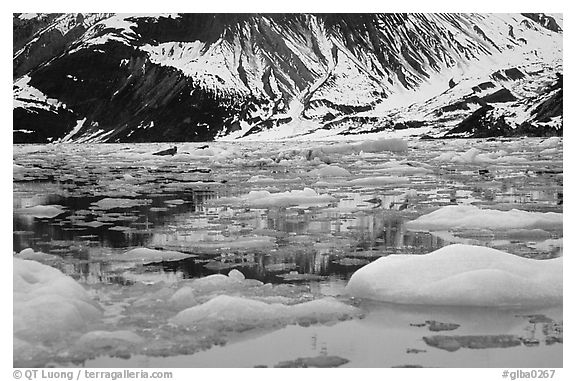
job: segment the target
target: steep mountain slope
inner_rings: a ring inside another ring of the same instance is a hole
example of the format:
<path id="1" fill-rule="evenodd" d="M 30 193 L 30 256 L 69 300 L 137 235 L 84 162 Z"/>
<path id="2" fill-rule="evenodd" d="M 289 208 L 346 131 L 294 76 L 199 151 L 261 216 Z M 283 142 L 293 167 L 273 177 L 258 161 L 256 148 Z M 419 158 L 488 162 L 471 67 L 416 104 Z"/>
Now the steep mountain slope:
<path id="1" fill-rule="evenodd" d="M 436 14 L 329 14 L 325 15 L 291 14 L 258 15 L 240 14 L 179 14 L 145 15 L 76 14 L 14 15 L 14 142 L 81 141 L 190 141 L 243 138 L 251 139 L 317 137 L 419 127 L 414 133 L 453 134 L 472 137 L 498 119 L 507 126 L 502 134 L 516 133 L 520 124 L 528 124 L 547 133 L 562 131 L 561 86 L 555 85 L 558 73 L 562 73 L 562 19 L 544 15 Z M 477 112 L 483 113 L 484 123 L 460 124 Z"/>

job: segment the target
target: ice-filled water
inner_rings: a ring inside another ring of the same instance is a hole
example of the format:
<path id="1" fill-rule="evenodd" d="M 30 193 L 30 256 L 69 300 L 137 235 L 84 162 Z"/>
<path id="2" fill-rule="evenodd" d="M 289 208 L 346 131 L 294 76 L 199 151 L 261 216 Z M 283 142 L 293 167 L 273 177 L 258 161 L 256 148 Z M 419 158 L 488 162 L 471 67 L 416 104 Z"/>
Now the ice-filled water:
<path id="1" fill-rule="evenodd" d="M 562 324 L 561 281 L 554 274 L 561 272 L 563 191 L 562 140 L 529 138 L 511 140 L 397 140 L 366 142 L 180 143 L 175 156 L 155 156 L 151 154 L 174 145 L 164 144 L 36 145 L 14 146 L 14 366 L 374 366 L 562 366 Z M 432 264 L 415 260 L 452 244 L 481 256 L 485 246 L 505 256 L 495 255 L 471 276 L 452 273 L 458 253 Z M 347 282 L 360 267 L 399 257 L 402 265 L 371 272 L 358 293 L 346 291 Z M 434 286 L 420 292 L 410 282 L 432 267 Z M 485 303 L 496 299 L 497 283 L 509 288 L 505 303 Z M 399 281 L 377 279 L 379 271 L 397 276 Z M 495 283 L 478 293 L 473 289 L 491 278 Z M 542 276 L 536 280 L 524 274 L 533 270 Z M 375 297 L 369 293 L 394 295 L 396 299 Z M 484 303 L 457 303 L 476 298 Z"/>

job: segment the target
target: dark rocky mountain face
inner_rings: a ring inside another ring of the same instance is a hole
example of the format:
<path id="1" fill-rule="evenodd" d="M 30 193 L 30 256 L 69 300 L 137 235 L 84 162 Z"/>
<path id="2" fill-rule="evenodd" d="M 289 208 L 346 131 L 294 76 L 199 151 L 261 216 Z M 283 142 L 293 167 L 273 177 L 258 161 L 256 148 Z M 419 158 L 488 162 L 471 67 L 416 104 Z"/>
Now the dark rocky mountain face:
<path id="1" fill-rule="evenodd" d="M 366 133 L 385 130 L 408 129 L 440 135 L 463 136 L 504 135 L 518 133 L 519 126 L 556 134 L 562 130 L 562 92 L 560 76 L 562 71 L 562 29 L 556 18 L 541 14 L 504 15 L 450 14 L 276 14 L 272 15 L 230 14 L 132 15 L 91 14 L 42 14 L 33 16 L 14 14 L 14 142 L 87 141 L 115 142 L 190 141 L 247 137 L 263 138 Z"/>

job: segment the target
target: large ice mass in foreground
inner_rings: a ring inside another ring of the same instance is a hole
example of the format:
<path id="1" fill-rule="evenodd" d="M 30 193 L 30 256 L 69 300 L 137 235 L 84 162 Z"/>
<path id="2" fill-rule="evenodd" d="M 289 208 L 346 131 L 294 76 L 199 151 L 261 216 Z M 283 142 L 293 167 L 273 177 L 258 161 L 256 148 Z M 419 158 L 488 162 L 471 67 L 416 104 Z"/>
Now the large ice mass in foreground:
<path id="1" fill-rule="evenodd" d="M 101 310 L 86 291 L 75 280 L 52 267 L 33 261 L 14 258 L 13 263 L 13 311 L 14 337 L 24 340 L 29 340 L 34 342 L 55 339 L 68 332 L 82 330 L 88 322 L 100 316 Z"/>
<path id="2" fill-rule="evenodd" d="M 562 257 L 548 260 L 537 260 L 524 258 L 488 247 L 457 244 L 444 247 L 426 255 L 392 255 L 381 258 L 354 273 L 346 287 L 346 292 L 352 296 L 389 302 L 407 304 L 438 305 L 495 306 L 522 306 L 553 305 L 562 303 Z"/>

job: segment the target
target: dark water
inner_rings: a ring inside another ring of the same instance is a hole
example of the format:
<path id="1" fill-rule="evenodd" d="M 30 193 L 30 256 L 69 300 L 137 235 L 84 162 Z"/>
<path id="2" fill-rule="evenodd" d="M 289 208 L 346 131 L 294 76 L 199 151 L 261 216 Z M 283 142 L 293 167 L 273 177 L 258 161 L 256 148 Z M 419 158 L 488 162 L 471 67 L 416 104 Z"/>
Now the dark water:
<path id="1" fill-rule="evenodd" d="M 425 254 L 454 242 L 492 246 L 521 256 L 544 259 L 561 255 L 561 246 L 542 251 L 534 249 L 535 243 L 562 238 L 562 229 L 540 229 L 528 232 L 510 231 L 478 231 L 420 232 L 407 229 L 405 223 L 440 206 L 466 204 L 501 210 L 517 209 L 542 212 L 562 212 L 563 196 L 562 155 L 561 147 L 555 156 L 541 157 L 536 139 L 523 141 L 479 142 L 474 141 L 414 142 L 406 154 L 333 154 L 335 164 L 349 169 L 353 178 L 379 176 L 384 162 L 407 159 L 415 166 L 432 165 L 432 171 L 406 175 L 410 182 L 396 185 L 352 186 L 307 176 L 308 171 L 318 168 L 318 164 L 293 155 L 287 166 L 269 159 L 288 149 L 303 149 L 313 144 L 213 143 L 213 155 L 200 155 L 195 144 L 181 145 L 175 157 L 154 157 L 147 154 L 163 148 L 162 144 L 104 145 L 14 146 L 13 244 L 15 253 L 27 248 L 57 256 L 60 260 L 50 263 L 89 287 L 109 287 L 174 282 L 238 269 L 248 278 L 275 284 L 287 283 L 302 284 L 323 295 L 338 295 L 354 271 L 379 257 L 392 254 Z M 337 200 L 324 205 L 253 208 L 226 202 L 231 197 L 244 195 L 253 190 L 285 191 L 310 187 L 319 193 L 332 195 Z M 434 162 L 442 152 L 464 152 L 472 147 L 480 147 L 485 153 L 505 149 L 510 157 L 523 158 L 523 162 L 475 163 Z M 120 266 L 114 258 L 135 247 L 177 251 L 195 255 L 189 259 L 148 264 L 127 263 Z M 21 210 L 36 205 L 59 205 L 64 212 L 52 218 L 30 216 Z M 426 365 L 454 366 L 455 362 L 432 358 Z M 326 332 L 328 342 L 338 341 L 339 329 Z M 366 323 L 350 322 L 352 329 L 368 330 Z M 248 182 L 254 175 L 274 178 L 261 182 Z M 110 207 L 102 204 L 108 198 L 124 204 Z M 240 366 L 255 366 L 246 360 Z M 556 319 L 561 319 L 561 312 L 555 311 Z"/>

